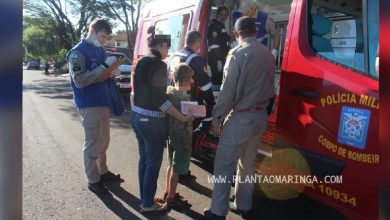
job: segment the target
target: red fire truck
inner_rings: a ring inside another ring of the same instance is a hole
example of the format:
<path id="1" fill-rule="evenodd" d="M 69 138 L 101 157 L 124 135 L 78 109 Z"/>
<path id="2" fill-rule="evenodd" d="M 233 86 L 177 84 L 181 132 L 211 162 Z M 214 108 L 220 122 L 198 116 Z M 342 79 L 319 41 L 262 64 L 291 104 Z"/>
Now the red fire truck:
<path id="1" fill-rule="evenodd" d="M 258 8 L 272 16 L 279 28 L 281 36 L 281 42 L 278 56 L 275 83 L 276 96 L 273 111 L 269 118 L 269 126 L 259 146 L 256 169 L 259 174 L 282 178 L 281 183 L 267 182 L 260 183 L 260 187 L 266 196 L 275 199 L 287 199 L 303 193 L 329 206 L 354 219 L 378 219 L 378 199 L 379 165 L 381 158 L 378 145 L 379 79 L 375 64 L 377 59 L 379 23 L 379 0 L 256 0 Z M 231 14 L 239 9 L 239 0 L 155 0 L 147 4 L 139 21 L 139 29 L 134 50 L 134 64 L 149 51 L 146 42 L 148 26 L 155 25 L 157 33 L 170 34 L 172 41 L 170 55 L 184 46 L 184 38 L 188 30 L 197 30 L 203 33 L 203 45 L 199 55 L 207 59 L 207 27 L 215 16 L 217 6 L 224 5 L 229 9 Z M 216 151 L 217 143 L 206 136 L 199 140 L 195 150 Z M 304 184 L 286 183 L 283 178 L 304 178 Z M 229 34 L 233 27 L 231 16 L 225 25 Z"/>

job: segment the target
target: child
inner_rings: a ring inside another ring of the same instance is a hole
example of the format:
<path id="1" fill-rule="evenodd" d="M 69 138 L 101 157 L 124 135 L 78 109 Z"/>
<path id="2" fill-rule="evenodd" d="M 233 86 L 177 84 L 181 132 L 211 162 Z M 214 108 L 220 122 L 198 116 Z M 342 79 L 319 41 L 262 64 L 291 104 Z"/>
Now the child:
<path id="1" fill-rule="evenodd" d="M 180 174 L 187 174 L 189 168 L 192 143 L 191 144 L 193 127 L 192 122 L 183 122 L 172 117 L 169 117 L 169 133 L 168 156 L 168 161 L 169 165 L 167 169 L 166 180 L 166 188 L 164 198 L 169 207 L 171 207 L 175 205 L 176 190 Z M 193 72 L 191 68 L 183 63 L 177 66 L 174 71 L 174 77 L 175 87 L 169 86 L 167 89 L 167 94 L 174 107 L 181 110 L 181 101 L 190 101 L 190 94 Z"/>

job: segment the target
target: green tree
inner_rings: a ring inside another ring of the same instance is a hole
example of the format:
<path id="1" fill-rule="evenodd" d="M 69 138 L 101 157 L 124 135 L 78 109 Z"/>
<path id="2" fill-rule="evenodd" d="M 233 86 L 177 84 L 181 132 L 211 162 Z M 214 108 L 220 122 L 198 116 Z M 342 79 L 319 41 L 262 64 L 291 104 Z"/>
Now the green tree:
<path id="1" fill-rule="evenodd" d="M 24 24 L 24 28 L 33 27 L 37 27 L 40 29 L 53 34 L 59 39 L 60 47 L 69 50 L 82 38 L 84 33 L 87 31 L 89 23 L 96 17 L 106 17 L 125 24 L 129 48 L 132 49 L 134 44 L 138 25 L 138 20 L 140 13 L 141 5 L 146 0 L 24 0 L 24 13 L 27 22 Z"/>
<path id="2" fill-rule="evenodd" d="M 29 16 L 32 22 L 43 30 L 49 31 L 56 35 L 60 39 L 61 47 L 70 50 L 75 43 L 79 41 L 84 31 L 86 31 L 91 20 L 98 16 L 102 16 L 103 14 L 96 4 L 96 0 L 66 0 L 62 1 L 58 0 L 26 0 L 24 3 L 25 14 Z"/>
<path id="3" fill-rule="evenodd" d="M 139 0 L 99 0 L 98 3 L 99 7 L 107 17 L 109 17 L 115 20 L 118 20 L 125 25 L 128 44 L 128 49 L 133 49 L 138 26 L 138 19 L 140 15 L 140 11 L 141 7 L 143 1 Z"/>
<path id="4" fill-rule="evenodd" d="M 54 57 L 60 49 L 60 45 L 59 40 L 56 36 L 51 33 L 36 27 L 29 27 L 24 30 L 23 37 L 23 45 L 26 59 L 36 59 L 40 58 L 47 59 Z"/>

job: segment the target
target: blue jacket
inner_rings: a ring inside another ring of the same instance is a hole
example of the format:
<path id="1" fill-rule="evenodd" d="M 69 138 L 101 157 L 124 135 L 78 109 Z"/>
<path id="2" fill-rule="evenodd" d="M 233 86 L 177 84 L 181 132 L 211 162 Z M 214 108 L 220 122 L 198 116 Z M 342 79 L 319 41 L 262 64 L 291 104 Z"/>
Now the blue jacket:
<path id="1" fill-rule="evenodd" d="M 71 85 L 73 90 L 74 98 L 75 105 L 79 108 L 84 108 L 100 106 L 109 106 L 112 99 L 109 85 L 110 81 L 108 80 L 101 82 L 94 83 L 86 87 L 82 88 L 77 88 L 71 77 Z M 73 50 L 77 50 L 83 54 L 85 58 L 85 65 L 87 70 L 92 70 L 97 67 L 101 65 L 106 59 L 106 55 L 105 50 L 101 47 L 97 47 L 89 43 L 84 39 L 79 43 L 69 52 L 68 56 Z"/>

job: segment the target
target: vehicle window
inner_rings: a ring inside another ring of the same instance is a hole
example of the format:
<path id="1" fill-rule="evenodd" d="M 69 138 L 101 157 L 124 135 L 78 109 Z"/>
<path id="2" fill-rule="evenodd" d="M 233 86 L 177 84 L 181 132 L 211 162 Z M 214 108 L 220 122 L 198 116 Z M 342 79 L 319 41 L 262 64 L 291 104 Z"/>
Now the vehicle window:
<path id="1" fill-rule="evenodd" d="M 131 61 L 130 60 L 125 54 L 117 53 L 107 53 L 107 56 L 115 56 L 116 58 L 120 58 L 120 57 L 124 58 L 124 60 L 123 64 L 126 65 L 131 65 Z"/>
<path id="2" fill-rule="evenodd" d="M 313 0 L 309 16 L 309 32 L 312 50 L 320 56 L 368 75 L 379 78 L 375 71 L 375 64 L 376 52 L 378 45 L 378 19 L 379 13 L 378 0 L 372 0 L 368 5 L 368 1 L 356 0 L 346 1 L 339 4 L 329 4 L 329 2 L 324 0 Z"/>
<path id="3" fill-rule="evenodd" d="M 125 65 L 131 65 L 131 63 L 129 59 L 127 58 L 126 57 L 123 63 Z"/>
<path id="4" fill-rule="evenodd" d="M 190 18 L 190 14 L 183 14 L 185 15 L 181 15 L 162 20 L 160 20 L 155 23 L 156 29 L 156 34 L 164 34 L 171 35 L 171 47 L 168 54 L 172 54 L 183 47 L 185 42 L 185 37 L 189 23 Z"/>
<path id="5" fill-rule="evenodd" d="M 144 42 L 139 42 L 139 51 L 138 55 L 140 55 L 144 56 L 144 55 L 148 54 L 149 50 L 148 44 L 147 41 L 147 37 L 150 35 L 147 32 L 148 29 L 151 25 L 151 21 L 144 21 L 142 26 L 141 41 L 143 41 Z"/>

